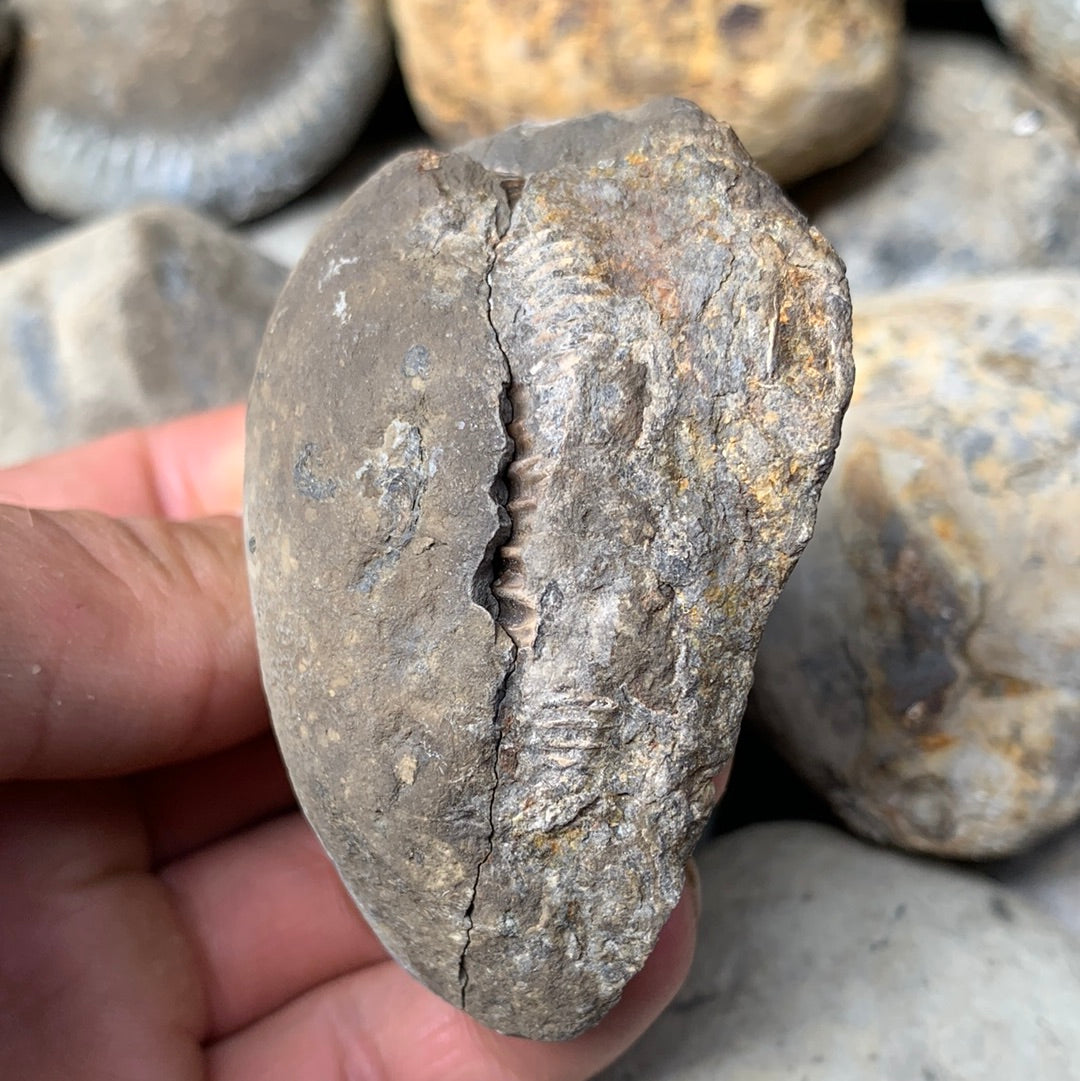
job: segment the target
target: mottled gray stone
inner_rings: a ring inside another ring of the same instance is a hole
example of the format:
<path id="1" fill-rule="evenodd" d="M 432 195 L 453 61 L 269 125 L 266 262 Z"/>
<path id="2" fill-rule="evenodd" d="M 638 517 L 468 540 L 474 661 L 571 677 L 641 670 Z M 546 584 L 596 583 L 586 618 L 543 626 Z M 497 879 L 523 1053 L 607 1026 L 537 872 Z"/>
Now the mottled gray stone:
<path id="1" fill-rule="evenodd" d="M 600 1019 L 644 961 L 684 885 L 683 866 L 714 802 L 711 779 L 731 754 L 761 627 L 777 591 L 811 532 L 818 489 L 829 469 L 850 384 L 849 303 L 840 263 L 723 126 L 686 103 L 665 101 L 619 118 L 588 119 L 544 132 L 551 154 L 532 156 L 525 176 L 498 175 L 464 154 L 411 153 L 377 174 L 331 219 L 292 276 L 269 328 L 251 398 L 246 493 L 251 575 L 264 676 L 278 735 L 302 804 L 365 914 L 391 952 L 438 993 L 499 1030 L 548 1039 L 567 1038 Z"/>
<path id="2" fill-rule="evenodd" d="M 802 823 L 756 825 L 725 837 L 698 854 L 705 896 L 696 956 L 688 981 L 658 1023 L 598 1081 L 1016 1081 L 1021 1078 L 1074 1081 L 1080 1074 L 1080 946 L 1052 922 L 1006 890 L 978 877 L 872 848 L 825 827 Z"/>
<path id="3" fill-rule="evenodd" d="M 803 185 L 794 196 L 845 260 L 853 292 L 859 295 L 906 284 L 932 284 L 1008 271 L 1080 266 L 1080 139 L 1074 125 L 1050 96 L 1028 83 L 1018 65 L 996 45 L 974 38 L 913 34 L 906 55 L 906 80 L 898 115 L 882 142 L 851 165 Z"/>
<path id="4" fill-rule="evenodd" d="M 383 5 L 376 0 L 110 0 L 15 0 L 24 34 L 0 143 L 5 166 L 31 205 L 65 217 L 80 217 L 154 201 L 180 202 L 236 221 L 265 213 L 311 185 L 351 145 L 377 98 L 390 67 L 390 46 Z"/>
<path id="5" fill-rule="evenodd" d="M 1034 849 L 1019 856 L 989 865 L 986 869 L 992 876 L 1023 896 L 1032 904 L 1053 916 L 1075 936 L 1080 938 L 1080 829 L 1074 826 L 1055 835 Z"/>
<path id="6" fill-rule="evenodd" d="M 240 400 L 246 395 L 265 323 L 286 276 L 284 269 L 259 255 L 215 224 L 181 208 L 149 207 L 66 233 L 0 263 L 0 465 L 10 464 L 128 426 L 164 420 L 194 410 Z"/>
<path id="7" fill-rule="evenodd" d="M 1080 8 L 1075 0 L 985 0 L 986 8 L 1004 38 L 1030 61 L 1035 70 L 1052 84 L 1070 106 L 1075 117 L 1080 118 Z"/>
<path id="8" fill-rule="evenodd" d="M 860 304 L 855 324 L 855 352 L 860 373 L 833 476 L 822 497 L 817 533 L 782 595 L 762 641 L 755 695 L 780 750 L 854 829 L 877 839 L 953 857 L 988 857 L 1015 852 L 1080 814 L 1080 366 L 1080 274 L 970 282 L 935 291 L 887 295 Z"/>

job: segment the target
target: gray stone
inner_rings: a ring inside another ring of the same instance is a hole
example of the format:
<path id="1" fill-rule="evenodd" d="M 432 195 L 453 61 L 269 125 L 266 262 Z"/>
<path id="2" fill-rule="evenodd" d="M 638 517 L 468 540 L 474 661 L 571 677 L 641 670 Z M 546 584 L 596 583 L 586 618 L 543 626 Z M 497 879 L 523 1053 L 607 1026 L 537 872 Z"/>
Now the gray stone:
<path id="1" fill-rule="evenodd" d="M 129 426 L 168 419 L 187 412 L 240 400 L 246 395 L 266 320 L 286 277 L 286 270 L 258 255 L 215 224 L 181 208 L 150 207 L 75 230 L 0 263 L 0 465 L 6 465 Z"/>
<path id="2" fill-rule="evenodd" d="M 996 879 L 1004 883 L 1031 903 L 1054 917 L 1080 939 L 1080 829 L 1074 826 L 1059 833 L 1029 852 L 988 866 L 987 870 Z"/>
<path id="3" fill-rule="evenodd" d="M 565 1039 L 599 1020 L 644 961 L 683 887 L 683 866 L 713 804 L 712 777 L 730 757 L 762 625 L 776 593 L 811 532 L 818 489 L 829 469 L 850 384 L 849 303 L 840 263 L 723 126 L 686 103 L 665 101 L 619 118 L 591 118 L 544 132 L 551 157 L 533 156 L 524 176 L 497 174 L 464 154 L 411 153 L 377 174 L 329 222 L 292 276 L 269 327 L 250 401 L 246 507 L 252 584 L 264 677 L 280 742 L 302 804 L 361 908 L 392 954 L 438 993 L 497 1029 L 539 1038 Z"/>
<path id="4" fill-rule="evenodd" d="M 985 0 L 985 6 L 1004 38 L 1031 62 L 1036 71 L 1052 84 L 1071 107 L 1076 117 L 1080 118 L 1080 8 L 1074 0 Z"/>
<path id="5" fill-rule="evenodd" d="M 1074 125 L 1050 96 L 1029 85 L 1016 63 L 994 45 L 974 38 L 913 34 L 907 53 L 905 86 L 898 117 L 883 140 L 855 163 L 802 186 L 794 197 L 844 258 L 855 295 L 908 284 L 932 284 L 1008 271 L 1080 266 L 1080 139 Z"/>
<path id="6" fill-rule="evenodd" d="M 1080 366 L 1080 274 L 971 282 L 935 291 L 886 295 L 859 305 L 854 346 L 860 373 L 833 476 L 822 497 L 817 533 L 774 611 L 761 646 L 755 695 L 780 750 L 853 828 L 876 839 L 953 857 L 989 857 L 1013 853 L 1080 814 Z"/>
<path id="7" fill-rule="evenodd" d="M 696 957 L 687 983 L 657 1024 L 598 1081 L 951 1081 L 1015 1081 L 1019 1078 L 1074 1081 L 1080 1074 L 1080 946 L 1052 922 L 1006 890 L 976 876 L 873 849 L 825 827 L 802 823 L 757 825 L 720 839 L 698 856 L 705 896 Z"/>
<path id="8" fill-rule="evenodd" d="M 5 166 L 31 205 L 63 217 L 81 217 L 153 201 L 179 202 L 236 221 L 266 213 L 311 185 L 351 145 L 383 86 L 390 66 L 390 46 L 383 5 L 376 0 L 307 0 L 269 4 L 262 0 L 130 0 L 15 0 L 24 36 L 0 143 Z"/>

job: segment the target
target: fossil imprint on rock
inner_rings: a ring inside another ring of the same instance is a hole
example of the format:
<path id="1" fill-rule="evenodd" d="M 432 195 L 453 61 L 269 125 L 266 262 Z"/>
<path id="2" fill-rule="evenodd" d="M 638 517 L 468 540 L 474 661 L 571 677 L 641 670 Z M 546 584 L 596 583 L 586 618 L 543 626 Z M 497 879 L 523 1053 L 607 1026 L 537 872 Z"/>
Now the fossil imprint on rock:
<path id="1" fill-rule="evenodd" d="M 499 1031 L 563 1040 L 599 1021 L 643 964 L 684 885 L 684 864 L 713 804 L 712 779 L 731 755 L 764 620 L 812 529 L 818 494 L 830 468 L 852 382 L 849 300 L 841 262 L 723 126 L 685 102 L 665 100 L 633 112 L 512 131 L 447 155 L 422 150 L 397 159 L 365 184 L 324 227 L 283 292 L 265 340 L 249 406 L 246 519 L 261 660 L 276 731 L 303 807 L 362 911 L 391 953 L 433 990 Z"/>

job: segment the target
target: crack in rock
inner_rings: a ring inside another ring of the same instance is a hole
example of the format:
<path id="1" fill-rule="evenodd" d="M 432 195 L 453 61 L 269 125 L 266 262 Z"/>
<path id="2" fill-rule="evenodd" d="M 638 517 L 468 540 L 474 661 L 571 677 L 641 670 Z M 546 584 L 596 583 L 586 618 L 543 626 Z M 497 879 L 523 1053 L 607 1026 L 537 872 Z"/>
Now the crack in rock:
<path id="1" fill-rule="evenodd" d="M 514 627 L 514 620 L 507 618 L 504 579 L 507 569 L 507 548 L 513 539 L 517 527 L 509 494 L 509 474 L 516 456 L 516 443 L 511 433 L 514 423 L 513 395 L 514 379 L 509 357 L 503 345 L 493 314 L 493 274 L 500 244 L 510 229 L 514 209 L 525 183 L 521 177 L 507 177 L 500 182 L 506 198 L 497 202 L 495 214 L 496 237 L 485 276 L 487 291 L 486 315 L 493 339 L 505 365 L 505 378 L 500 397 L 500 413 L 507 432 L 507 452 L 492 483 L 491 495 L 499 507 L 500 526 L 493 535 L 477 573 L 477 584 L 482 586 L 486 604 L 497 625 L 506 630 L 513 644 L 512 654 L 495 697 L 493 715 L 492 783 L 488 808 L 488 835 L 486 852 L 478 864 L 468 906 L 465 911 L 465 941 L 459 959 L 459 979 L 462 1009 L 466 1008 L 468 981 L 467 956 L 472 936 L 473 918 L 482 870 L 492 854 L 495 834 L 494 810 L 499 784 L 499 757 L 504 726 L 504 705 L 515 670 L 520 642 Z"/>

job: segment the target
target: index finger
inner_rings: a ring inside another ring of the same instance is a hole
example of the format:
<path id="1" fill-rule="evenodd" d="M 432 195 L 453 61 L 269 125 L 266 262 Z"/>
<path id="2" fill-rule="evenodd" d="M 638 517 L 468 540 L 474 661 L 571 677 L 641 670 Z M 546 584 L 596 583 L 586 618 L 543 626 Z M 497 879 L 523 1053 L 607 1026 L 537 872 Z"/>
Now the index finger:
<path id="1" fill-rule="evenodd" d="M 235 405 L 147 428 L 132 429 L 0 471 L 0 502 L 46 510 L 88 509 L 119 517 L 157 517 L 180 519 L 241 513 L 242 495 L 244 406 Z"/>
<path id="2" fill-rule="evenodd" d="M 243 408 L 232 407 L 149 429 L 128 431 L 0 473 L 0 504 L 0 778 L 83 777 L 119 774 L 212 753 L 250 737 L 265 727 L 239 521 L 219 519 L 187 523 L 160 521 L 239 509 L 242 480 Z M 132 517 L 126 520 L 93 513 L 39 510 L 72 506 Z"/>

